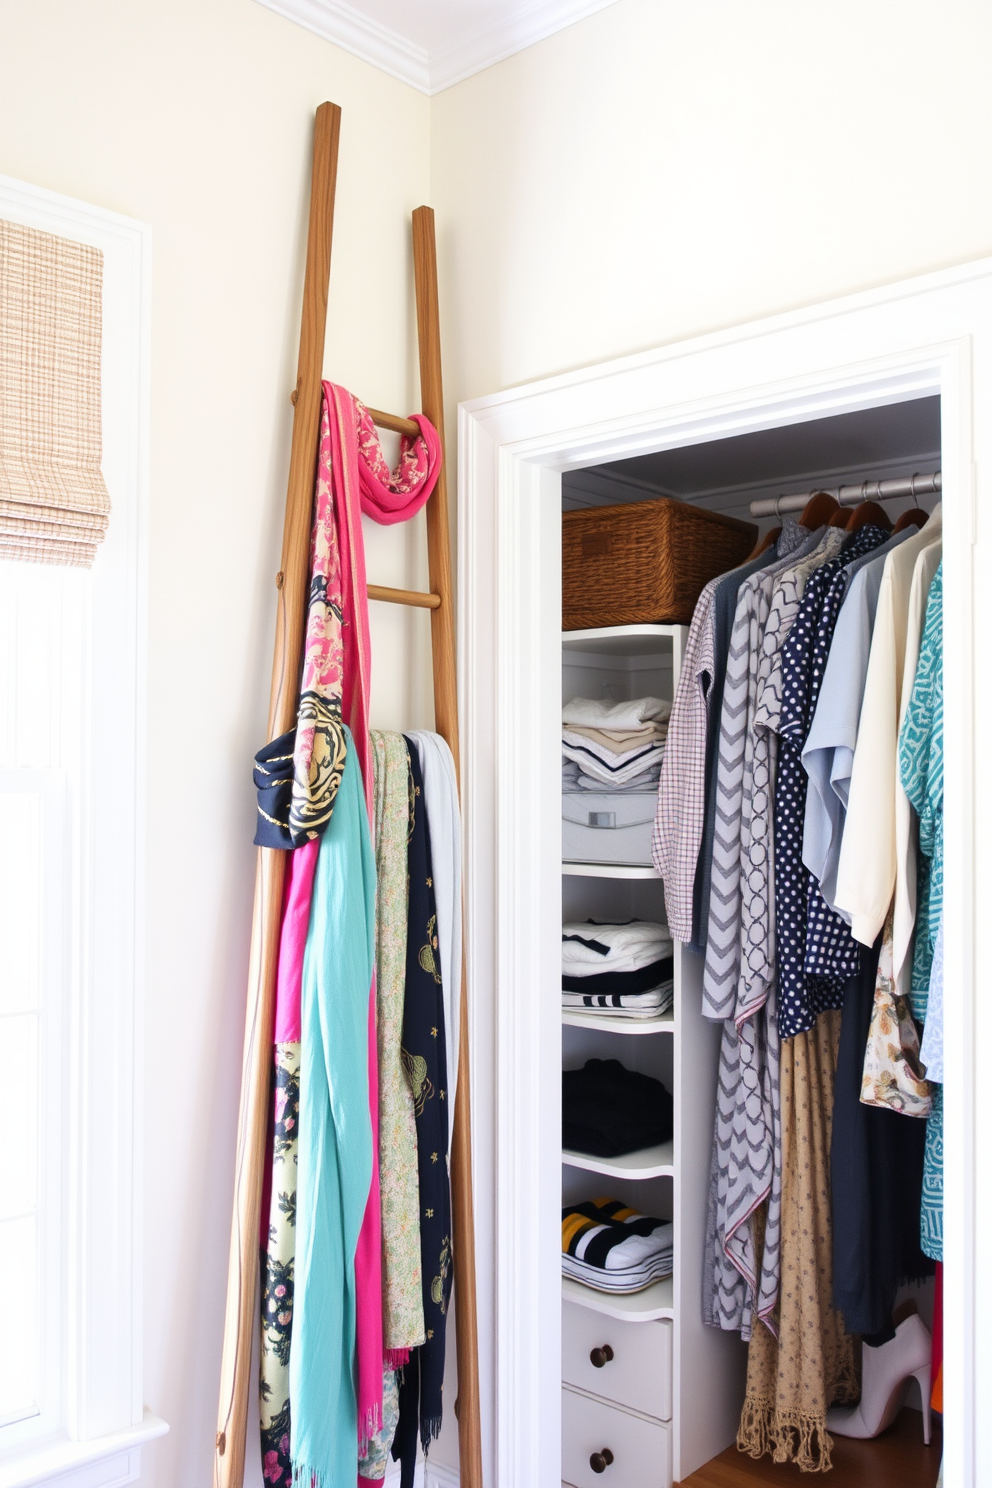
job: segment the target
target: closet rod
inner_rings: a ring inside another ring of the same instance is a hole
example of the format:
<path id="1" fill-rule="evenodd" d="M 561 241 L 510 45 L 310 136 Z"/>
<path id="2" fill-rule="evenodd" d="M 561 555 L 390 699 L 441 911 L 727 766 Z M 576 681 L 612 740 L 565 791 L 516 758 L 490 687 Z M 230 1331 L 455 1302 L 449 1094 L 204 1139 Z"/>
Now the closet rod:
<path id="1" fill-rule="evenodd" d="M 922 496 L 939 493 L 942 488 L 941 472 L 937 471 L 925 476 L 915 474 L 911 477 L 878 481 L 827 489 L 825 493 L 835 497 L 841 506 L 855 506 L 864 501 L 881 501 L 908 497 L 914 499 Z M 785 513 L 802 510 L 817 491 L 808 493 L 755 500 L 750 503 L 750 515 L 754 517 L 779 516 Z"/>
<path id="2" fill-rule="evenodd" d="M 439 608 L 442 602 L 440 594 L 406 590 L 370 584 L 366 588 L 370 599 L 413 607 L 435 610 Z"/>

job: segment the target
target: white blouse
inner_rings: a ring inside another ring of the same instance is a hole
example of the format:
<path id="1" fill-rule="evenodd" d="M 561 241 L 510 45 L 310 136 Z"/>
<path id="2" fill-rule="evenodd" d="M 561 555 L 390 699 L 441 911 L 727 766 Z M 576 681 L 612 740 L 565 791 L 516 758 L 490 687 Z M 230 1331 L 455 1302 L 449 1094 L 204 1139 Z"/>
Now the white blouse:
<path id="1" fill-rule="evenodd" d="M 848 806 L 838 867 L 836 897 L 838 907 L 850 916 L 853 935 L 863 944 L 871 946 L 882 928 L 897 882 L 896 791 L 901 790 L 897 766 L 898 729 L 901 718 L 911 591 L 918 557 L 941 538 L 941 509 L 939 504 L 922 530 L 888 554 L 883 572 L 851 776 Z"/>

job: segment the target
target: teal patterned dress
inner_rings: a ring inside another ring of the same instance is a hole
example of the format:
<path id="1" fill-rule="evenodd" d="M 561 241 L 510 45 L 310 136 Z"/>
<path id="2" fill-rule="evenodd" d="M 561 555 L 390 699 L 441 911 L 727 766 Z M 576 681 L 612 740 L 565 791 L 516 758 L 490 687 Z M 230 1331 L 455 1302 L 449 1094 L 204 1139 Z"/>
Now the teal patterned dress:
<path id="1" fill-rule="evenodd" d="M 929 591 L 916 676 L 899 739 L 899 765 L 902 784 L 919 818 L 919 855 L 917 912 L 910 1001 L 916 1021 L 925 1022 L 932 960 L 943 908 L 943 682 L 942 659 L 942 563 L 937 569 Z M 931 1114 L 928 1118 L 921 1217 L 921 1247 L 934 1260 L 942 1260 L 943 1168 L 942 1084 L 934 1083 Z"/>

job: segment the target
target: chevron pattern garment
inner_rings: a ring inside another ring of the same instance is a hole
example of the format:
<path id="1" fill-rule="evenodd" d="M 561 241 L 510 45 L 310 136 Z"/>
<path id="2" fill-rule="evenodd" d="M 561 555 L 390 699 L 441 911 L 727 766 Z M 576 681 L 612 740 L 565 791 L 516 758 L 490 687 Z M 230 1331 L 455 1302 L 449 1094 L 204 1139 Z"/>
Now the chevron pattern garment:
<path id="1" fill-rule="evenodd" d="M 716 817 L 711 862 L 710 903 L 707 928 L 703 986 L 703 1016 L 720 1021 L 733 1015 L 740 958 L 740 842 L 747 724 L 748 681 L 752 624 L 760 635 L 770 608 L 771 588 L 761 582 L 778 574 L 813 550 L 824 534 L 811 532 L 784 558 L 778 558 L 746 580 L 740 588 L 729 647 L 719 729 L 716 795 Z"/>
<path id="2" fill-rule="evenodd" d="M 702 844 L 693 892 L 693 948 L 701 954 L 705 952 L 710 909 L 713 850 L 717 816 L 717 783 L 720 749 L 720 726 L 727 671 L 728 652 L 740 590 L 751 575 L 764 571 L 777 559 L 781 560 L 798 551 L 809 551 L 810 531 L 794 521 L 786 518 L 773 553 L 768 551 L 725 576 L 718 583 L 713 600 L 711 662 L 710 683 L 707 696 L 707 723 Z"/>
<path id="3" fill-rule="evenodd" d="M 769 1026 L 768 1001 L 773 996 L 774 942 L 771 914 L 771 805 L 774 787 L 775 719 L 780 653 L 809 574 L 836 554 L 845 537 L 838 529 L 826 529 L 805 558 L 749 580 L 755 599 L 749 619 L 744 750 L 741 785 L 740 953 L 734 1015 L 725 1021 L 721 1046 L 706 1252 L 713 1264 L 704 1281 L 704 1315 L 716 1326 L 750 1332 L 749 1314 L 753 1305 L 761 1319 L 769 1318 L 778 1297 L 781 1178 L 777 1032 Z M 759 1274 L 752 1220 L 758 1206 L 768 1200 L 765 1235 Z"/>

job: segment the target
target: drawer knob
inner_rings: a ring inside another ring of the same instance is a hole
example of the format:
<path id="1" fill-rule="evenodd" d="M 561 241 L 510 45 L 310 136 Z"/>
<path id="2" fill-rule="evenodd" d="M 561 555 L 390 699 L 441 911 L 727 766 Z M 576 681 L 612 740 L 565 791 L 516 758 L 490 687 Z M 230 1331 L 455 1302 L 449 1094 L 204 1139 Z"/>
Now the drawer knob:
<path id="1" fill-rule="evenodd" d="M 590 1356 L 590 1360 L 593 1366 L 598 1369 L 603 1367 L 614 1358 L 614 1352 L 612 1348 L 608 1343 L 600 1347 L 596 1347 L 591 1350 Z"/>
<path id="2" fill-rule="evenodd" d="M 600 1452 L 593 1453 L 589 1460 L 592 1471 L 598 1474 L 604 1472 L 608 1466 L 612 1464 L 614 1460 L 613 1452 L 605 1446 Z"/>

